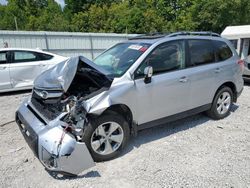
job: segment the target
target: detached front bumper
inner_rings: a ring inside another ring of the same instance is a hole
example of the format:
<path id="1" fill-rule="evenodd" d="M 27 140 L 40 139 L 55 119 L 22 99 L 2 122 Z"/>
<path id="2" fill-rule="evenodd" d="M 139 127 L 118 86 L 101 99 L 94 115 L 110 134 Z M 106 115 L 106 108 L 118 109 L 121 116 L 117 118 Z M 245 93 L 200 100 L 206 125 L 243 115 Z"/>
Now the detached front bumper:
<path id="1" fill-rule="evenodd" d="M 48 170 L 76 175 L 89 168 L 95 166 L 95 164 L 85 144 L 81 142 L 77 142 L 75 138 L 69 133 L 65 133 L 61 125 L 65 122 L 60 121 L 60 117 L 52 121 L 45 121 L 36 110 L 32 105 L 29 99 L 26 99 L 19 108 L 16 113 L 16 121 L 26 141 L 36 156 L 40 161 Z"/>

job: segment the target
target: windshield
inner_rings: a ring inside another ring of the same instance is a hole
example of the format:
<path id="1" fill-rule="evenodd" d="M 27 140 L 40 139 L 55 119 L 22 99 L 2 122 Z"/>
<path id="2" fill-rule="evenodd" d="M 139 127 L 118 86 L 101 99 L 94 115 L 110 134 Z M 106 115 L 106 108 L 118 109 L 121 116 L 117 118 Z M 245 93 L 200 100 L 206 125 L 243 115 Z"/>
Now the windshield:
<path id="1" fill-rule="evenodd" d="M 110 76 L 114 77 L 118 77 L 122 76 L 135 61 L 149 48 L 150 44 L 140 43 L 120 43 L 109 49 L 95 59 L 94 62 L 96 65 L 100 66 L 111 74 Z"/>

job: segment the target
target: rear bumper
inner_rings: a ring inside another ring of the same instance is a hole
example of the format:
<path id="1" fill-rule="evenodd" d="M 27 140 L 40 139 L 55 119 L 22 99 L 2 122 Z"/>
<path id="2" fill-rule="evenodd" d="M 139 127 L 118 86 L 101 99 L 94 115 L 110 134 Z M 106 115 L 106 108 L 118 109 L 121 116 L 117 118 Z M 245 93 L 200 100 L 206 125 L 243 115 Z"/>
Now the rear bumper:
<path id="1" fill-rule="evenodd" d="M 243 75 L 243 78 L 245 82 L 250 82 L 250 75 Z"/>
<path id="2" fill-rule="evenodd" d="M 76 175 L 89 168 L 95 165 L 91 156 L 85 144 L 81 142 L 77 142 L 73 135 L 69 133 L 65 133 L 61 125 L 65 124 L 64 122 L 60 121 L 60 117 L 52 121 L 48 122 L 43 120 L 35 110 L 30 103 L 29 99 L 24 101 L 17 111 L 16 114 L 16 122 L 18 125 L 23 136 L 35 155 L 45 167 L 48 170 Z M 61 142 L 62 135 L 64 135 L 62 140 Z"/>
<path id="3" fill-rule="evenodd" d="M 249 78 L 250 80 L 250 63 L 246 63 L 248 64 L 245 64 L 245 66 L 243 74 L 243 78 Z"/>

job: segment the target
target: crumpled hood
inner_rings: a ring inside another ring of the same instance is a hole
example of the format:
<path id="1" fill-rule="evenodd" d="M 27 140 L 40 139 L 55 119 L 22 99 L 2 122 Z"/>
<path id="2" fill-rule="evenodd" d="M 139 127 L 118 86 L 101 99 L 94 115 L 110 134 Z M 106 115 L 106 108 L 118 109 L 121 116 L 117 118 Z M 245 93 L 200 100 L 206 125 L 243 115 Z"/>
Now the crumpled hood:
<path id="1" fill-rule="evenodd" d="M 82 56 L 78 56 L 70 58 L 69 59 L 58 64 L 44 72 L 34 80 L 34 87 L 36 88 L 57 89 L 61 89 L 65 92 L 67 91 L 71 84 L 77 71 L 79 60 L 80 60 L 85 63 L 92 67 L 92 68 L 105 75 L 109 74 L 109 73 L 99 67 L 93 63 L 93 62 L 86 58 Z"/>
<path id="2" fill-rule="evenodd" d="M 78 63 L 79 61 L 79 57 L 72 57 L 74 58 L 69 58 L 69 59 L 58 64 L 44 72 L 39 76 L 35 79 L 34 83 L 34 87 L 37 88 L 50 88 L 63 89 L 65 92 L 68 89 L 74 77 L 77 70 Z"/>

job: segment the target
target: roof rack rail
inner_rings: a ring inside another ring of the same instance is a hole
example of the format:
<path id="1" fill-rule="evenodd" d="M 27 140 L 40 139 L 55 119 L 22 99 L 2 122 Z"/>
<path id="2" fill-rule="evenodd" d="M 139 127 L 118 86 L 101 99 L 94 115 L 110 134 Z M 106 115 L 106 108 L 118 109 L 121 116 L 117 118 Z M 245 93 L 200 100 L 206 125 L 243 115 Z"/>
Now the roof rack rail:
<path id="1" fill-rule="evenodd" d="M 219 34 L 212 32 L 206 31 L 198 32 L 180 31 L 182 32 L 166 33 L 155 32 L 157 33 L 142 34 L 131 38 L 129 38 L 129 40 L 144 39 L 156 39 L 166 37 L 172 37 L 188 35 L 206 36 L 221 37 Z"/>
<path id="2" fill-rule="evenodd" d="M 208 36 L 221 37 L 218 33 L 210 32 L 205 32 L 207 31 L 203 32 L 190 32 L 185 31 L 181 32 L 178 32 L 172 33 L 166 36 L 169 37 L 173 37 L 183 35 L 195 35 L 204 36 Z"/>
<path id="3" fill-rule="evenodd" d="M 129 40 L 144 39 L 154 39 L 166 37 L 169 33 L 167 34 L 162 33 L 158 32 L 155 33 L 143 34 L 130 38 L 129 39 Z"/>

